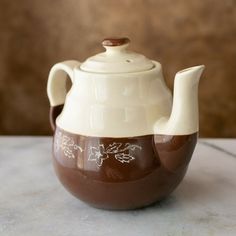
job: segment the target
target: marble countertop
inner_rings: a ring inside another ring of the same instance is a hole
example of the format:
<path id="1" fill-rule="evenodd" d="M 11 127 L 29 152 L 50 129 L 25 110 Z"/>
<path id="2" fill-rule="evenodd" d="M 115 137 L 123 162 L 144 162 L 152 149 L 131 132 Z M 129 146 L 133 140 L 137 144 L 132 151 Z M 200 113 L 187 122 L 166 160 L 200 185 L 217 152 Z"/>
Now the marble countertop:
<path id="1" fill-rule="evenodd" d="M 47 235 L 54 236 L 104 236 L 108 235 L 137 236 L 171 235 L 202 236 L 209 235 L 236 236 L 236 139 L 200 139 L 195 151 L 187 173 L 182 183 L 167 199 L 152 206 L 143 209 L 128 211 L 106 211 L 93 208 L 78 200 L 65 191 L 55 176 L 51 161 L 51 137 L 7 137 L 1 136 L 0 141 L 0 236 L 43 236 Z"/>

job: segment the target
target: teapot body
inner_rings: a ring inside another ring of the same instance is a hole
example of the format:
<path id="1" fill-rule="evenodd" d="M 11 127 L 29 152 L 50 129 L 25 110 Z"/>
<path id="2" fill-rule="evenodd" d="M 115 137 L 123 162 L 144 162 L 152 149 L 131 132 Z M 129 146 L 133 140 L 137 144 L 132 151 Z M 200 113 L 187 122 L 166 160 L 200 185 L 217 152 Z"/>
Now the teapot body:
<path id="1" fill-rule="evenodd" d="M 172 103 L 172 96 L 163 79 L 161 65 L 154 61 L 149 61 L 142 56 L 134 54 L 128 52 L 124 53 L 124 47 L 117 45 L 119 50 L 111 48 L 104 54 L 99 55 L 82 65 L 76 61 L 67 61 L 54 65 L 50 72 L 48 82 L 48 96 L 51 104 L 50 119 L 54 132 L 53 145 L 53 162 L 57 176 L 66 189 L 79 199 L 84 201 L 95 207 L 107 209 L 132 209 L 146 206 L 166 197 L 178 186 L 185 174 L 197 141 L 198 129 L 196 114 L 198 110 L 192 105 L 197 104 L 197 82 L 191 83 L 188 77 L 189 72 L 198 69 L 188 69 L 178 75 L 178 91 L 173 92 L 179 96 L 174 100 L 175 108 L 173 114 Z M 67 75 L 72 81 L 72 86 L 68 93 L 66 89 Z M 93 72 L 91 65 L 97 68 L 98 72 Z M 103 73 L 104 67 L 110 73 Z M 199 79 L 200 71 L 195 78 Z M 194 125 L 187 121 L 195 121 Z M 165 122 L 170 117 L 170 122 Z M 184 87 L 180 83 L 185 83 Z"/>
<path id="2" fill-rule="evenodd" d="M 131 75 L 94 75 L 90 73 L 84 73 L 75 69 L 72 87 L 66 96 L 64 106 L 60 105 L 52 108 L 56 113 L 61 114 L 56 118 L 53 148 L 53 162 L 58 177 L 67 190 L 80 199 L 98 208 L 111 209 L 131 209 L 146 206 L 167 196 L 178 186 L 184 176 L 197 140 L 197 133 L 179 136 L 154 134 L 154 125 L 157 120 L 170 115 L 172 102 L 172 96 L 163 79 L 161 70 L 157 73 L 156 69 L 145 73 L 138 73 Z"/>

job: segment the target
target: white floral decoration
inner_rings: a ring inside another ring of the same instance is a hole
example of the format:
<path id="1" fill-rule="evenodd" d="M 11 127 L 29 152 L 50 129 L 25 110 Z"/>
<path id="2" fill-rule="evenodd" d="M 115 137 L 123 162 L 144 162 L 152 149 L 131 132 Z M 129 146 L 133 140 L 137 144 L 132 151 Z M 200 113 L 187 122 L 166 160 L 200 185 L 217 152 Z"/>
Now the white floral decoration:
<path id="1" fill-rule="evenodd" d="M 83 152 L 83 149 L 78 145 L 75 142 L 72 138 L 64 134 L 61 134 L 63 133 L 59 131 L 56 133 L 55 142 L 55 149 L 57 152 L 60 148 L 63 151 L 64 155 L 68 157 L 69 158 L 75 158 L 74 151 L 76 150 L 80 150 L 80 152 Z"/>
<path id="2" fill-rule="evenodd" d="M 104 160 L 108 159 L 110 157 L 109 154 L 115 155 L 114 156 L 116 160 L 122 163 L 129 163 L 134 160 L 135 160 L 135 158 L 132 154 L 132 150 L 133 152 L 136 148 L 137 149 L 141 150 L 142 148 L 141 146 L 128 143 L 125 144 L 113 142 L 112 144 L 109 144 L 105 149 L 104 144 L 100 144 L 96 147 L 91 146 L 89 150 L 89 156 L 88 160 L 91 161 L 95 161 L 99 167 L 102 166 Z"/>
<path id="3" fill-rule="evenodd" d="M 121 163 L 129 163 L 135 159 L 133 152 L 137 149 L 141 150 L 143 148 L 139 145 L 137 145 L 128 143 L 122 144 L 124 143 L 120 143 L 112 142 L 114 143 L 110 144 L 106 147 L 105 148 L 104 144 L 100 144 L 97 146 L 90 146 L 89 149 L 89 154 L 88 161 L 94 161 L 100 167 L 101 167 L 104 161 L 112 156 L 114 156 L 115 159 Z M 80 145 L 77 145 L 73 138 L 68 136 L 69 135 L 64 134 L 60 131 L 57 131 L 55 136 L 54 147 L 56 152 L 60 150 L 62 150 L 65 156 L 69 158 L 73 158 L 74 160 L 75 156 L 74 151 L 79 149 L 80 153 L 84 151 Z"/>

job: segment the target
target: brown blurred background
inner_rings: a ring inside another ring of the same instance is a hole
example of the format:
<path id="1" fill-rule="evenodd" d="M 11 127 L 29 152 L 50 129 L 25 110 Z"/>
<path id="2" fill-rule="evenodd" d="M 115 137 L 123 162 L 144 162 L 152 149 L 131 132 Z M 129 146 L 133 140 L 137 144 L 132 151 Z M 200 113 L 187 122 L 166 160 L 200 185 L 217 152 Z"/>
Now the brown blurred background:
<path id="1" fill-rule="evenodd" d="M 18 1 L 0 0 L 0 105 L 1 109 L 0 118 L 0 134 L 17 135 L 44 135 L 51 134 L 48 119 L 48 101 L 46 95 L 47 76 L 51 66 L 57 62 L 69 59 L 76 59 L 82 61 L 88 57 L 103 50 L 99 42 L 105 37 L 112 36 L 128 36 L 132 42 L 132 49 L 162 63 L 167 84 L 172 88 L 174 75 L 178 70 L 198 64 L 206 64 L 206 70 L 201 81 L 199 93 L 200 105 L 200 136 L 205 137 L 236 137 L 236 1 L 232 0 L 219 1 L 215 0 L 200 1 L 196 0 L 100 0 L 48 0 L 40 1 L 24 0 Z"/>

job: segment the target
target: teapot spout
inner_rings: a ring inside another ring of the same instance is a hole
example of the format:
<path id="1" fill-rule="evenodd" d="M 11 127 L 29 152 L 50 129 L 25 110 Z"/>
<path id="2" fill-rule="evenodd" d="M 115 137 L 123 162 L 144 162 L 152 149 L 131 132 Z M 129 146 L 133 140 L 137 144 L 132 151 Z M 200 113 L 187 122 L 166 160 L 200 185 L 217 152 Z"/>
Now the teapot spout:
<path id="1" fill-rule="evenodd" d="M 163 118 L 158 121 L 155 125 L 155 134 L 178 135 L 182 135 L 191 134 L 197 132 L 199 128 L 198 101 L 198 84 L 202 73 L 205 67 L 204 65 L 199 65 L 182 70 L 178 72 L 175 77 L 174 85 L 173 102 L 171 114 L 169 118 Z"/>

